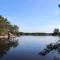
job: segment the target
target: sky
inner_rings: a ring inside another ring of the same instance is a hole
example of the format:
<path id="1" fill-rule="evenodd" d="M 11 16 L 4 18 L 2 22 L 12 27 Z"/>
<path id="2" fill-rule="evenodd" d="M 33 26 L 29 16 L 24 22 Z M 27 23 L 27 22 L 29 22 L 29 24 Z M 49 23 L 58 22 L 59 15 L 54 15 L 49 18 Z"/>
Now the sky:
<path id="1" fill-rule="evenodd" d="M 15 24 L 19 26 L 19 31 L 26 32 L 53 32 L 54 28 L 59 28 L 60 30 L 60 7 L 59 9 L 58 4 L 60 4 L 60 0 L 0 0 L 0 15 L 4 16 L 4 17 L 8 18 L 9 21 L 13 24 Z"/>

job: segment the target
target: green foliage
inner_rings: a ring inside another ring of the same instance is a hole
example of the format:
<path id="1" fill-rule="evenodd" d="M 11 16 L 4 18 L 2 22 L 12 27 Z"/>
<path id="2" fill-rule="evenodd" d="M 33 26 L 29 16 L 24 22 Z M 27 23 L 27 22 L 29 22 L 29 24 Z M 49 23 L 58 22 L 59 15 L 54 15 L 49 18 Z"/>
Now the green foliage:
<path id="1" fill-rule="evenodd" d="M 60 34 L 59 29 L 55 28 L 53 34 L 54 35 L 59 35 Z"/>
<path id="2" fill-rule="evenodd" d="M 4 32 L 4 30 L 2 29 L 0 29 L 0 32 Z"/>
<path id="3" fill-rule="evenodd" d="M 5 33 L 9 31 L 8 30 L 13 33 L 18 32 L 18 26 L 17 25 L 13 25 L 9 22 L 7 18 L 5 18 L 2 16 L 0 16 L 0 34 L 3 30 Z"/>

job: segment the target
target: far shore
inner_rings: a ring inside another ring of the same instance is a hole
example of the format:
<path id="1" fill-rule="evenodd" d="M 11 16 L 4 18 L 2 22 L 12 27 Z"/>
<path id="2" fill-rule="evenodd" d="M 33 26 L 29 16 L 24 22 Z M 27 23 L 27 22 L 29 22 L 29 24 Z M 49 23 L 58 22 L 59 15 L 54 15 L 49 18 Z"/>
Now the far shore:
<path id="1" fill-rule="evenodd" d="M 10 33 L 9 34 L 9 38 L 13 38 L 17 36 L 23 36 L 21 35 L 25 36 L 23 35 L 30 36 L 28 35 L 33 36 L 60 36 L 60 34 L 50 33 L 29 33 L 19 32 L 18 35 L 14 35 Z M 4 39 L 8 38 L 8 35 L 0 35 L 0 39 L 3 38 L 1 39 L 6 38 Z"/>

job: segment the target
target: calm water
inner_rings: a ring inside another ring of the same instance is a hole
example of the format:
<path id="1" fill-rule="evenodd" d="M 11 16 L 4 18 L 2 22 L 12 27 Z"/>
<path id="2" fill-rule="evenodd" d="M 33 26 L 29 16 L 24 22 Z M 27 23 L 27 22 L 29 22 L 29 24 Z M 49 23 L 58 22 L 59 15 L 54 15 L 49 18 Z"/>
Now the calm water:
<path id="1" fill-rule="evenodd" d="M 0 42 L 0 60 L 59 60 L 60 58 L 60 54 L 56 48 L 56 50 L 54 49 L 50 50 L 49 52 L 44 55 L 41 55 L 40 52 L 43 51 L 45 51 L 43 50 L 47 48 L 45 47 L 51 43 L 54 43 L 58 41 L 59 39 L 60 41 L 60 38 L 59 37 L 47 36 L 22 36 L 17 38 L 18 40 L 18 42 L 16 42 L 12 44 L 13 43 L 9 44 L 4 44 L 4 41 L 3 44 Z"/>

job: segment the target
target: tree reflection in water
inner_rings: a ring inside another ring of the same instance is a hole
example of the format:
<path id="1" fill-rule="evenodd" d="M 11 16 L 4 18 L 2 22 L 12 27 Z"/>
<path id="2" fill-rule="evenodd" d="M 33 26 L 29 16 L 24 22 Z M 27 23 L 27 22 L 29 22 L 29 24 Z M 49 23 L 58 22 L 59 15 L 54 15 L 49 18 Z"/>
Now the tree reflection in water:
<path id="1" fill-rule="evenodd" d="M 12 46 L 14 48 L 18 46 L 18 40 L 14 41 L 10 41 L 6 39 L 7 40 L 3 39 L 0 39 L 0 57 L 2 57 L 7 54 L 7 53 Z"/>
<path id="2" fill-rule="evenodd" d="M 46 48 L 39 52 L 39 55 L 45 56 L 53 50 L 56 50 L 60 55 L 60 40 L 55 43 L 50 43 L 50 44 L 46 46 Z M 60 58 L 55 56 L 53 59 L 54 60 L 60 60 Z"/>

